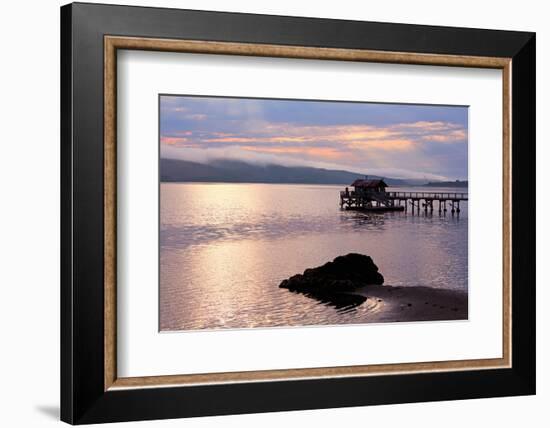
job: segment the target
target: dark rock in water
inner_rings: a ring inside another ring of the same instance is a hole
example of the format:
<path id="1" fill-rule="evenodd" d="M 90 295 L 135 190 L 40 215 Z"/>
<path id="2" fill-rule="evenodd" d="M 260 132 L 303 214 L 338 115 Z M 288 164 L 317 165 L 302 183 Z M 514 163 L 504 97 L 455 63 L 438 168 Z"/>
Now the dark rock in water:
<path id="1" fill-rule="evenodd" d="M 383 284 L 384 280 L 383 276 L 378 272 L 378 268 L 369 256 L 353 253 L 344 256 L 340 256 L 322 266 L 305 270 L 303 274 L 298 274 L 282 281 L 279 287 L 288 289 L 292 291 L 296 291 L 308 293 L 322 293 L 347 292 L 368 285 L 379 285 Z"/>

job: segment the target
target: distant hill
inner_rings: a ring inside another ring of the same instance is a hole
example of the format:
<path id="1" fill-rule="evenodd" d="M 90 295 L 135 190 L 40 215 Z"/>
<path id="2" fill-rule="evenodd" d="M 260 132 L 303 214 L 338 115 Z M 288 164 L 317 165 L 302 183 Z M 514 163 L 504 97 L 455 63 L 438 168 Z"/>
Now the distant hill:
<path id="1" fill-rule="evenodd" d="M 466 181 L 457 180 L 455 181 L 447 181 L 435 182 L 431 182 L 424 184 L 424 186 L 433 187 L 468 187 L 468 183 L 467 179 Z"/>
<path id="2" fill-rule="evenodd" d="M 355 179 L 363 177 L 359 174 L 342 170 L 333 170 L 309 167 L 291 167 L 273 164 L 261 165 L 232 160 L 216 160 L 206 164 L 174 159 L 160 158 L 161 182 L 225 182 L 248 183 L 285 183 L 308 184 L 335 184 L 350 185 Z M 417 180 L 407 180 L 383 177 L 387 184 L 397 186 L 416 185 L 425 183 L 425 179 L 422 183 Z M 382 177 L 368 176 L 373 179 Z"/>

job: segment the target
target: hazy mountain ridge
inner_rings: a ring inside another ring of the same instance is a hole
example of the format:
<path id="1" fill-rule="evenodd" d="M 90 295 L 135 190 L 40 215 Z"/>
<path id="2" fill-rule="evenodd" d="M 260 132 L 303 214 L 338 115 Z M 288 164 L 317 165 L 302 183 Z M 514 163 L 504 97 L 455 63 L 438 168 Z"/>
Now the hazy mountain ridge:
<path id="1" fill-rule="evenodd" d="M 260 165 L 234 160 L 227 160 L 221 159 L 213 161 L 207 164 L 176 159 L 160 158 L 161 182 L 222 182 L 247 183 L 330 184 L 350 185 L 356 178 L 363 178 L 363 175 L 343 170 L 333 170 L 310 167 L 294 167 L 272 164 Z M 427 184 L 428 180 L 402 179 L 369 175 L 370 179 L 383 178 L 388 185 L 399 186 Z"/>
<path id="2" fill-rule="evenodd" d="M 424 184 L 424 186 L 429 187 L 468 187 L 468 181 L 456 180 L 454 181 L 449 181 L 431 182 Z"/>

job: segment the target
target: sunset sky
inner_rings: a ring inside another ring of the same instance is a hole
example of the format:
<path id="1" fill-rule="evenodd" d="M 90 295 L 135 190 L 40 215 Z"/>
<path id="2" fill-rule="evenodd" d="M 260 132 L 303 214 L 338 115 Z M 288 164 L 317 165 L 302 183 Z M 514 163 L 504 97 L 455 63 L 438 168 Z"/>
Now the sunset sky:
<path id="1" fill-rule="evenodd" d="M 217 159 L 231 159 L 257 163 L 341 169 L 359 173 L 398 178 L 454 179 L 468 179 L 468 108 L 463 107 L 341 102 L 177 96 L 160 96 L 160 123 L 161 157 L 181 159 L 204 163 Z"/>

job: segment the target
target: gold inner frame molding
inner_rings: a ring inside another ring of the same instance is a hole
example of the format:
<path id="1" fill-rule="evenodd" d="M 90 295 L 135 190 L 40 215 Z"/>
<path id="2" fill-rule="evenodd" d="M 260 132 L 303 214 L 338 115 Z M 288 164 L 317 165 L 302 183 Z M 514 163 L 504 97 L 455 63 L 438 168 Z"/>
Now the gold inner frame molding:
<path id="1" fill-rule="evenodd" d="M 105 36 L 104 42 L 104 391 L 115 389 L 248 382 L 273 381 L 321 378 L 354 377 L 373 375 L 386 375 L 410 373 L 504 368 L 511 367 L 511 209 L 511 187 L 512 183 L 511 156 L 511 58 L 429 54 L 312 47 L 186 40 L 177 40 L 133 37 Z M 116 102 L 117 76 L 117 53 L 118 49 L 270 57 L 406 64 L 502 69 L 503 119 L 503 286 L 502 358 L 391 364 L 365 365 L 293 369 L 137 377 L 117 377 L 116 259 L 117 255 L 116 230 L 117 225 L 116 210 L 117 190 L 116 147 L 117 111 Z"/>

